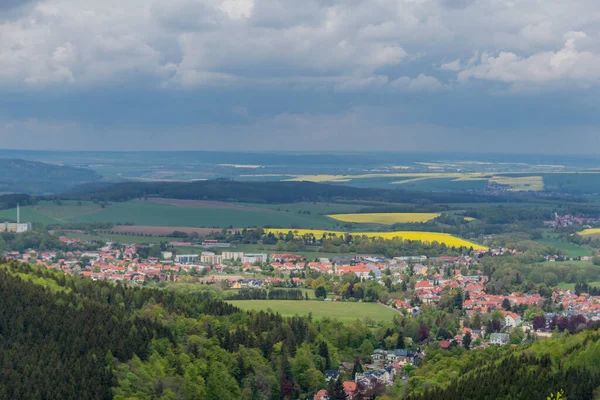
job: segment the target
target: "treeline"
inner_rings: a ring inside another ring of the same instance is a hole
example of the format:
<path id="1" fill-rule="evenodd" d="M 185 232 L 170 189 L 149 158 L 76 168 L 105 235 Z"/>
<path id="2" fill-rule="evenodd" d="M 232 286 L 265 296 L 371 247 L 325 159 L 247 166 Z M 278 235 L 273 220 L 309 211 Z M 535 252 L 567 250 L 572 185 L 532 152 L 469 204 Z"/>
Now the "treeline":
<path id="1" fill-rule="evenodd" d="M 439 351 L 428 352 L 423 369 L 418 371 L 409 383 L 410 393 L 406 398 L 410 400 L 465 399 L 480 400 L 495 399 L 546 399 L 550 394 L 564 391 L 565 399 L 593 399 L 595 392 L 600 385 L 599 354 L 600 356 L 600 332 L 587 332 L 557 340 L 550 340 L 533 344 L 523 349 L 505 348 L 463 353 L 457 357 L 457 354 L 443 354 Z M 452 367 L 453 362 L 461 366 L 457 374 L 444 372 L 445 368 Z M 430 363 L 435 360 L 439 363 L 433 376 Z M 434 385 L 421 385 L 427 380 Z M 447 357 L 455 357 L 456 361 L 446 360 Z M 450 375 L 457 378 L 449 380 Z"/>
<path id="2" fill-rule="evenodd" d="M 575 288 L 574 287 L 575 292 L 578 296 L 582 294 L 582 293 L 586 293 L 592 296 L 600 296 L 600 288 L 591 286 L 584 282 L 585 283 L 576 283 Z"/>
<path id="3" fill-rule="evenodd" d="M 384 189 L 363 189 L 354 187 L 307 182 L 244 182 L 220 179 L 216 180 L 189 182 L 127 182 L 104 186 L 87 185 L 60 196 L 60 199 L 111 201 L 125 201 L 138 198 L 159 197 L 186 199 L 227 201 L 257 203 L 292 203 L 308 201 L 313 202 L 325 201 L 329 202 L 342 201 L 368 201 L 417 204 L 421 207 L 443 203 L 474 203 L 527 201 L 529 194 L 513 194 L 502 196 L 456 192 L 439 192 L 429 193 Z"/>
<path id="4" fill-rule="evenodd" d="M 272 289 L 268 290 L 264 289 L 255 289 L 252 288 L 248 289 L 242 289 L 237 293 L 227 297 L 230 300 L 307 300 L 309 296 L 305 296 L 301 290 L 297 289 Z"/>
<path id="5" fill-rule="evenodd" d="M 489 224 L 509 224 L 523 221 L 548 220 L 553 219 L 554 207 L 511 207 L 495 206 L 493 207 L 484 207 L 467 210 L 464 215 L 470 217 L 483 221 Z"/>
<path id="6" fill-rule="evenodd" d="M 7 209 L 16 208 L 17 205 L 23 206 L 32 205 L 36 204 L 36 199 L 30 195 L 24 194 L 6 194 L 0 196 L 0 209 Z M 16 221 L 16 214 L 15 219 Z"/>

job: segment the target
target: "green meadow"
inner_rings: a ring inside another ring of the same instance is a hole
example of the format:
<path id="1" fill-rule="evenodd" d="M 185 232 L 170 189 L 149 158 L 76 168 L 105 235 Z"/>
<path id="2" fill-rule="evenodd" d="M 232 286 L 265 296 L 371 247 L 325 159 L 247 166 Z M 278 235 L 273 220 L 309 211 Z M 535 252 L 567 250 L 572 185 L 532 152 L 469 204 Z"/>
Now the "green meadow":
<path id="1" fill-rule="evenodd" d="M 56 224 L 72 222 L 94 222 L 133 223 L 137 225 L 160 226 L 202 227 L 262 227 L 269 226 L 293 228 L 335 228 L 338 222 L 320 214 L 334 211 L 339 212 L 354 211 L 358 206 L 328 205 L 305 203 L 290 205 L 262 205 L 247 209 L 241 208 L 180 206 L 144 200 L 134 200 L 126 202 L 109 204 L 104 206 L 90 202 L 78 202 L 64 201 L 59 203 L 44 201 L 36 205 L 21 208 L 21 220 L 46 224 Z M 0 218 L 8 220 L 16 219 L 16 209 L 0 210 Z M 311 213 L 301 213 L 305 210 Z"/>
<path id="2" fill-rule="evenodd" d="M 563 242 L 556 239 L 550 238 L 546 238 L 535 241 L 545 245 L 554 247 L 563 250 L 567 251 L 567 255 L 570 257 L 577 257 L 592 256 L 591 252 L 588 248 L 582 247 L 576 244 L 568 242 Z"/>
<path id="3" fill-rule="evenodd" d="M 315 301 L 262 300 L 242 300 L 240 301 L 230 301 L 230 303 L 244 310 L 270 310 L 280 314 L 285 317 L 290 317 L 296 315 L 305 316 L 312 312 L 313 319 L 328 318 L 337 319 L 346 323 L 350 323 L 358 319 L 361 320 L 368 317 L 375 321 L 390 321 L 397 313 L 396 311 L 374 303 L 337 302 Z"/>

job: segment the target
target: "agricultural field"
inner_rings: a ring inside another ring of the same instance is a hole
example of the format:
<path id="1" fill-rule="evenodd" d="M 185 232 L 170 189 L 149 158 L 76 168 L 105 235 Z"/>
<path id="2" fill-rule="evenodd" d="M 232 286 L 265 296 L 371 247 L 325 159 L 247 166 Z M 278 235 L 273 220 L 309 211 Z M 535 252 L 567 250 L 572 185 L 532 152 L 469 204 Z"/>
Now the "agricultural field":
<path id="1" fill-rule="evenodd" d="M 356 223 L 368 223 L 375 224 L 392 225 L 398 223 L 421 223 L 430 221 L 442 215 L 438 213 L 365 213 L 363 214 L 331 214 L 327 217 L 343 222 Z"/>
<path id="2" fill-rule="evenodd" d="M 455 164 L 420 163 L 422 167 L 427 168 L 429 172 L 380 172 L 349 175 L 318 174 L 308 175 L 269 175 L 269 178 L 287 181 L 306 181 L 322 183 L 337 183 L 363 187 L 388 187 L 399 184 L 402 189 L 425 191 L 470 190 L 482 191 L 490 184 L 501 185 L 508 191 L 537 191 L 550 190 L 594 193 L 598 192 L 598 181 L 600 177 L 600 172 L 596 171 L 568 172 L 558 166 L 546 165 L 530 166 L 532 172 L 519 172 L 512 170 L 506 165 L 506 169 L 495 172 L 445 172 L 444 169 L 458 169 L 465 166 Z M 258 179 L 263 175 L 254 175 L 253 178 Z M 524 169 L 523 165 L 518 169 Z"/>
<path id="3" fill-rule="evenodd" d="M 542 176 L 528 176 L 522 177 L 500 176 L 495 176 L 489 179 L 489 183 L 494 184 L 500 185 L 508 187 L 508 191 L 544 191 L 544 184 Z"/>
<path id="4" fill-rule="evenodd" d="M 288 212 L 242 204 L 218 202 L 208 202 L 179 200 L 159 201 L 134 200 L 126 202 L 109 204 L 104 206 L 90 202 L 63 202 L 59 204 L 52 202 L 41 202 L 36 206 L 21 207 L 21 221 L 55 224 L 71 222 L 92 222 L 131 223 L 142 226 L 189 227 L 221 228 L 228 227 L 255 227 L 274 226 L 316 228 L 336 228 L 338 222 L 317 213 Z M 0 211 L 0 218 L 11 219 L 16 219 L 16 209 L 9 209 Z M 328 209 L 333 210 L 337 208 L 332 206 Z"/>
<path id="5" fill-rule="evenodd" d="M 577 233 L 577 234 L 585 237 L 590 236 L 591 236 L 595 237 L 600 236 L 600 228 L 589 228 L 591 229 L 586 229 L 582 231 Z"/>
<path id="6" fill-rule="evenodd" d="M 589 248 L 583 247 L 573 243 L 560 241 L 560 240 L 549 238 L 537 240 L 535 241 L 545 245 L 554 247 L 563 250 L 567 251 L 567 257 L 580 257 L 591 256 L 592 254 Z"/>
<path id="7" fill-rule="evenodd" d="M 284 204 L 252 204 L 253 207 L 273 210 L 277 211 L 294 212 L 304 212 L 308 211 L 312 214 L 324 214 L 322 215 L 338 213 L 353 213 L 367 206 L 366 205 L 360 204 L 336 203 L 324 203 L 298 202 L 300 203 Z"/>
<path id="8" fill-rule="evenodd" d="M 355 236 L 363 236 L 387 239 L 401 238 L 407 240 L 420 241 L 426 243 L 430 243 L 435 241 L 446 244 L 448 246 L 461 247 L 459 246 L 472 247 L 476 250 L 487 250 L 487 248 L 478 244 L 461 239 L 445 233 L 433 232 L 407 231 L 381 232 L 347 232 L 309 229 L 295 229 L 291 231 L 296 235 L 302 236 L 307 234 L 320 238 L 324 235 L 329 235 L 342 236 L 346 234 L 351 234 Z M 291 229 L 280 228 L 275 229 L 265 229 L 266 233 L 272 233 L 276 235 L 282 234 L 286 235 Z"/>
<path id="9" fill-rule="evenodd" d="M 337 302 L 313 301 L 264 300 L 243 300 L 239 301 L 228 301 L 232 304 L 244 310 L 252 310 L 256 311 L 265 310 L 271 310 L 279 313 L 285 317 L 290 317 L 295 315 L 306 316 L 310 311 L 315 319 L 328 318 L 337 319 L 343 322 L 348 323 L 363 319 L 368 317 L 375 321 L 391 321 L 397 312 L 393 310 L 377 304 L 373 303 Z"/>
<path id="10" fill-rule="evenodd" d="M 32 207 L 20 207 L 20 218 L 21 222 L 27 222 L 47 224 L 56 224 L 62 222 L 45 214 Z M 0 210 L 0 222 L 9 221 L 16 221 L 16 209 L 12 209 Z"/>

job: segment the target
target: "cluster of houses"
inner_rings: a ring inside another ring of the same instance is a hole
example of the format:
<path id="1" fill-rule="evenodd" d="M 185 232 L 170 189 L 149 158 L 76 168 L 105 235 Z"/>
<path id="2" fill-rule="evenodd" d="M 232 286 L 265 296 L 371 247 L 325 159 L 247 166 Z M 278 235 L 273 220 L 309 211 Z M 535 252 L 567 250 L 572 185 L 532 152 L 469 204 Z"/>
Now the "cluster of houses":
<path id="1" fill-rule="evenodd" d="M 600 296 L 594 296 L 584 293 L 577 294 L 573 291 L 569 290 L 554 289 L 552 298 L 555 302 L 562 306 L 566 315 L 574 315 L 572 314 L 582 315 L 588 319 L 594 321 L 600 320 Z"/>
<path id="2" fill-rule="evenodd" d="M 417 352 L 405 349 L 385 350 L 377 349 L 371 355 L 371 363 L 363 365 L 363 372 L 355 373 L 351 380 L 342 382 L 347 399 L 351 400 L 360 397 L 359 391 L 368 391 L 374 389 L 375 386 L 386 387 L 394 385 L 394 382 L 397 377 L 405 377 L 405 372 L 404 368 L 408 365 L 419 365 L 424 356 L 421 352 Z M 327 381 L 337 380 L 341 373 L 353 371 L 354 365 L 350 363 L 342 363 L 338 369 L 326 370 L 325 375 Z M 327 390 L 320 390 L 314 397 L 315 400 L 328 400 Z"/>
<path id="3" fill-rule="evenodd" d="M 575 225 L 576 226 L 580 225 L 586 227 L 591 227 L 592 225 L 596 225 L 600 223 L 600 219 L 596 218 L 588 218 L 575 216 L 571 214 L 560 215 L 557 213 L 554 214 L 554 219 L 546 221 L 544 221 L 544 225 L 550 227 L 566 227 Z"/>

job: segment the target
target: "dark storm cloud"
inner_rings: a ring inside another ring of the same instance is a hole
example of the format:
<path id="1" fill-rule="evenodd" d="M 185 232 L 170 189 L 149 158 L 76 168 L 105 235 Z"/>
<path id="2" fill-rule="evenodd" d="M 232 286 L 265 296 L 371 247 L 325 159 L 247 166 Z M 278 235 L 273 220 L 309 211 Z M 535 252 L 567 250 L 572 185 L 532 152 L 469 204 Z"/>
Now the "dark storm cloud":
<path id="1" fill-rule="evenodd" d="M 302 0 L 46 0 L 42 1 L 0 0 L 0 147 L 15 145 L 38 147 L 67 146 L 74 149 L 131 147 L 148 149 L 164 147 L 254 149 L 414 149 L 434 147 L 451 151 L 492 151 L 496 149 L 541 152 L 552 151 L 567 136 L 565 148 L 595 151 L 593 130 L 600 125 L 600 25 L 596 14 L 597 0 L 546 0 L 541 9 L 538 0 L 500 1 L 453 0 Z"/>

